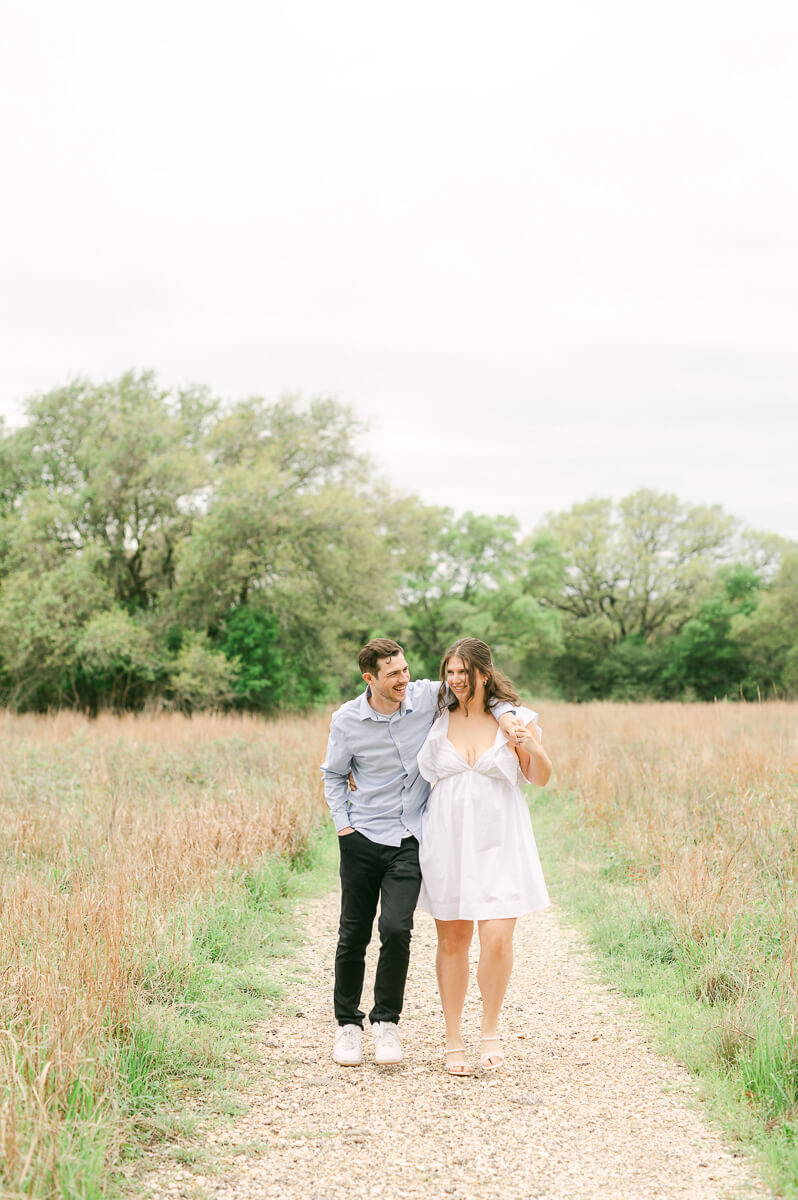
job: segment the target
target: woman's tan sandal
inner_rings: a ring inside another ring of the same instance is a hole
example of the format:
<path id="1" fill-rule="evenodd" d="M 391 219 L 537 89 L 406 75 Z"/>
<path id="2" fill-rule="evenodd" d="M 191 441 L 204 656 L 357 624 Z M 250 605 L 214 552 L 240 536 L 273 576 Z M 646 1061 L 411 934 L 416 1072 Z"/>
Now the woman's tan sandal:
<path id="1" fill-rule="evenodd" d="M 473 1069 L 467 1062 L 461 1063 L 450 1063 L 446 1060 L 450 1054 L 465 1053 L 464 1046 L 449 1048 L 445 1050 L 445 1071 L 449 1074 L 458 1077 L 465 1077 L 473 1075 Z"/>
<path id="2" fill-rule="evenodd" d="M 480 1058 L 480 1066 L 484 1071 L 496 1070 L 502 1067 L 505 1062 L 505 1057 L 498 1034 L 481 1038 L 481 1045 L 492 1042 L 497 1044 L 497 1049 L 493 1051 L 483 1052 Z"/>

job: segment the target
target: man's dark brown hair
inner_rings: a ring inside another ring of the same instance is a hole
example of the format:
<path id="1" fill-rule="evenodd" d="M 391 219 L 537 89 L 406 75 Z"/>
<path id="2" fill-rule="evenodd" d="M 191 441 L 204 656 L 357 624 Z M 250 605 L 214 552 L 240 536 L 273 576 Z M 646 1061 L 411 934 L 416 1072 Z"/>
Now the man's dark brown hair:
<path id="1" fill-rule="evenodd" d="M 358 661 L 361 674 L 369 673 L 375 676 L 379 676 L 378 660 L 386 659 L 403 653 L 403 648 L 396 642 L 387 638 L 378 638 L 370 641 L 363 647 L 358 656 Z"/>

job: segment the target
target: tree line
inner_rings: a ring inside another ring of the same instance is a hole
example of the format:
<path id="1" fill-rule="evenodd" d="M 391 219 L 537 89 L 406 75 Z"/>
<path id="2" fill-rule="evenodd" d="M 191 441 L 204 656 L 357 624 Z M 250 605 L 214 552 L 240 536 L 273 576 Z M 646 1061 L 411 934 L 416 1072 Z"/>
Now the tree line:
<path id="1" fill-rule="evenodd" d="M 57 707 L 132 709 L 155 704 L 190 711 L 213 707 L 258 710 L 301 709 L 349 694 L 359 683 L 354 664 L 357 648 L 374 635 L 398 638 L 416 675 L 436 676 L 441 653 L 453 638 L 467 633 L 490 642 L 502 667 L 526 690 L 577 699 L 701 699 L 798 695 L 798 549 L 777 535 L 745 530 L 719 506 L 688 505 L 672 495 L 642 489 L 619 502 L 597 498 L 542 518 L 534 533 L 523 538 L 514 516 L 461 515 L 394 492 L 356 445 L 361 426 L 352 410 L 332 399 L 221 402 L 205 388 L 163 389 L 151 373 L 128 373 L 106 384 L 80 380 L 28 400 L 24 425 L 0 431 L 0 704 L 36 712 Z"/>

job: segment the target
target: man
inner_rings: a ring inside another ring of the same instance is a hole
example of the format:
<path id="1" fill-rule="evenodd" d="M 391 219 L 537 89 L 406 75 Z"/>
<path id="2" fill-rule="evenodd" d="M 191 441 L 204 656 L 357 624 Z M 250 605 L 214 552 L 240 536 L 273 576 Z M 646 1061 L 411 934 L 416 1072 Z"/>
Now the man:
<path id="1" fill-rule="evenodd" d="M 421 884 L 417 844 L 430 785 L 418 773 L 417 756 L 436 715 L 439 683 L 427 680 L 411 682 L 402 648 L 392 639 L 373 639 L 359 652 L 359 667 L 368 688 L 361 696 L 346 703 L 333 714 L 326 757 L 322 766 L 325 794 L 339 838 L 341 893 L 341 912 L 335 964 L 334 1010 L 338 1026 L 332 1058 L 340 1065 L 353 1066 L 361 1064 L 364 1013 L 360 1008 L 366 953 L 379 900 L 380 948 L 370 1020 L 377 1064 L 388 1065 L 402 1061 L 402 1051 L 397 1026 L 402 1009 L 414 912 Z M 503 702 L 491 706 L 506 736 L 512 740 L 517 722 L 512 706 Z"/>

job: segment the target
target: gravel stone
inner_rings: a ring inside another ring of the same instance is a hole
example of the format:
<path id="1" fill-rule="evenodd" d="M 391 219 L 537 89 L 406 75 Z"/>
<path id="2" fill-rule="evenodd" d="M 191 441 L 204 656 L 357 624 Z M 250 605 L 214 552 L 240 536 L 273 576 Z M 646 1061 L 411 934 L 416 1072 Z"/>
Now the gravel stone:
<path id="1" fill-rule="evenodd" d="M 457 1079 L 443 1072 L 443 1029 L 434 971 L 435 922 L 418 912 L 401 1031 L 405 1058 L 397 1067 L 377 1068 L 368 1029 L 364 1035 L 364 1065 L 341 1069 L 333 1064 L 332 973 L 338 918 L 338 895 L 334 892 L 306 906 L 305 940 L 294 963 L 283 966 L 284 981 L 293 1011 L 281 1016 L 272 1013 L 258 1032 L 260 1061 L 247 1085 L 248 1112 L 207 1142 L 201 1176 L 166 1166 L 149 1171 L 141 1182 L 154 1198 L 209 1196 L 217 1200 L 366 1200 L 400 1197 L 428 1200 L 447 1194 L 477 1200 L 717 1200 L 772 1196 L 740 1153 L 732 1150 L 699 1110 L 694 1084 L 685 1068 L 656 1054 L 646 1043 L 643 1023 L 631 1002 L 597 980 L 593 960 L 582 939 L 555 907 L 520 919 L 516 928 L 514 972 L 503 1014 L 503 1035 L 508 1064 L 504 1070 Z M 466 1044 L 476 1065 L 479 1054 L 479 999 L 473 974 L 465 1015 Z M 370 1004 L 377 949 L 370 946 L 364 1000 Z M 230 1157 L 229 1143 L 258 1145 L 258 1154 Z"/>

